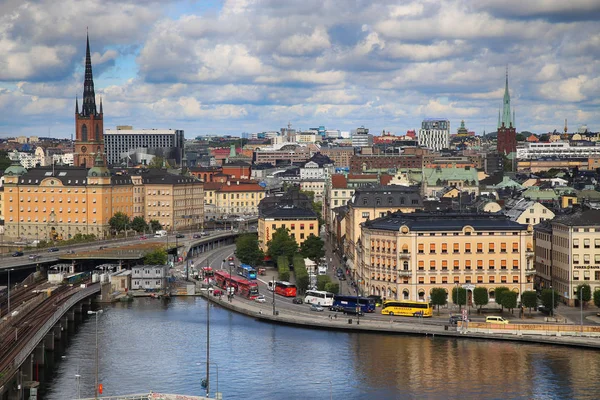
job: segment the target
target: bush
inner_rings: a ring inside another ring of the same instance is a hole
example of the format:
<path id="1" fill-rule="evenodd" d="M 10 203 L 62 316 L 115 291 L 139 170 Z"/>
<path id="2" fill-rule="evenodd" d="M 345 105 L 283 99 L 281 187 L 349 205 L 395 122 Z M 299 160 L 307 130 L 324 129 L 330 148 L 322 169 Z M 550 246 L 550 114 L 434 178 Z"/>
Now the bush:
<path id="1" fill-rule="evenodd" d="M 324 291 L 327 284 L 331 282 L 331 278 L 329 276 L 325 275 L 318 275 L 317 278 L 317 290 L 319 290 Z"/>
<path id="2" fill-rule="evenodd" d="M 308 288 L 310 281 L 308 273 L 305 265 L 304 258 L 300 255 L 296 254 L 293 259 L 294 270 L 294 274 L 296 282 L 296 286 L 300 293 L 304 293 Z"/>
<path id="3" fill-rule="evenodd" d="M 290 272 L 288 264 L 288 260 L 287 256 L 280 256 L 277 258 L 278 272 L 278 279 L 281 281 L 289 281 L 290 277 Z"/>

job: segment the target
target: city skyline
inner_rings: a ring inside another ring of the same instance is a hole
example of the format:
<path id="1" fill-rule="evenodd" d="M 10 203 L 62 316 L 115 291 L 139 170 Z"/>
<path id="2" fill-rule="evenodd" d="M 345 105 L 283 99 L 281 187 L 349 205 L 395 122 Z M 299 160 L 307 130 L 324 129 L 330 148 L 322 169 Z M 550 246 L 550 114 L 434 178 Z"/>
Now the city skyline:
<path id="1" fill-rule="evenodd" d="M 0 61 L 5 67 L 0 69 L 0 136 L 32 135 L 65 138 L 75 134 L 73 112 L 76 97 L 82 98 L 86 29 L 89 29 L 97 100 L 104 99 L 106 129 L 125 124 L 143 128 L 185 129 L 189 137 L 211 134 L 225 135 L 278 129 L 291 122 L 292 127 L 306 129 L 321 125 L 334 129 L 348 130 L 364 125 L 376 134 L 384 130 L 399 134 L 419 128 L 422 118 L 439 117 L 450 119 L 453 134 L 464 118 L 467 128 L 478 133 L 495 131 L 504 93 L 505 71 L 508 66 L 510 95 L 518 129 L 542 133 L 562 129 L 566 118 L 571 132 L 584 123 L 597 132 L 600 85 L 598 59 L 600 32 L 593 24 L 600 15 L 600 4 L 583 0 L 574 5 L 556 1 L 514 2 L 484 1 L 474 4 L 464 1 L 439 4 L 427 1 L 393 5 L 376 2 L 366 4 L 313 1 L 282 3 L 270 1 L 244 1 L 96 2 L 27 2 L 9 1 L 0 6 Z"/>

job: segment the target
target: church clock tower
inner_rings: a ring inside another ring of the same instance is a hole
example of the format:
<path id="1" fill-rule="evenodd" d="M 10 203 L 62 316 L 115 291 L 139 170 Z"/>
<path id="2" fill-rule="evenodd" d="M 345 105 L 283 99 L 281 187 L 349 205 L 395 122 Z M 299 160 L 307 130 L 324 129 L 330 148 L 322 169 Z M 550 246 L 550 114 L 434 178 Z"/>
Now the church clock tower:
<path id="1" fill-rule="evenodd" d="M 96 106 L 94 86 L 92 70 L 89 40 L 89 35 L 87 37 L 84 87 L 81 112 L 79 112 L 79 108 L 78 99 L 76 99 L 75 116 L 76 128 L 76 132 L 74 156 L 74 165 L 90 168 L 94 166 L 94 162 L 98 154 L 106 161 L 103 136 L 103 110 L 101 99 L 98 113 Z"/>

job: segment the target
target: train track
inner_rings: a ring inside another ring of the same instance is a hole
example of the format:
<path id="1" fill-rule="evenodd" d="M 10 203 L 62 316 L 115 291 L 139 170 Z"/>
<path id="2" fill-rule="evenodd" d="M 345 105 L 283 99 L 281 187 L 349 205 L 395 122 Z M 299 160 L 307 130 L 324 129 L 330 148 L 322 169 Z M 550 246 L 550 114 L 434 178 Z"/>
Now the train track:
<path id="1" fill-rule="evenodd" d="M 38 293 L 33 292 L 36 290 L 43 284 L 48 281 L 39 281 L 31 284 L 26 287 L 19 287 L 17 290 L 11 291 L 10 302 L 11 300 L 11 310 L 13 311 L 19 306 L 31 300 L 36 297 Z M 0 304 L 2 305 L 0 308 L 0 315 L 5 316 L 8 312 L 8 298 L 7 294 L 0 298 Z"/>

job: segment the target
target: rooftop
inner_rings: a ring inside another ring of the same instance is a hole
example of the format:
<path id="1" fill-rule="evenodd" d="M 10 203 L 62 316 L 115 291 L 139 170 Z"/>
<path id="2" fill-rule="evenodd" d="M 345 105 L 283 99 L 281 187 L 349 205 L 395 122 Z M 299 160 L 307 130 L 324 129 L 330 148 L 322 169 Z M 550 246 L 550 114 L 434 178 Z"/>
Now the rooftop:
<path id="1" fill-rule="evenodd" d="M 464 213 L 456 212 L 434 213 L 424 213 L 420 212 L 407 214 L 398 212 L 384 217 L 364 222 L 363 226 L 369 229 L 373 229 L 393 231 L 399 231 L 400 227 L 406 226 L 413 231 L 462 231 L 465 227 L 470 226 L 476 231 L 522 231 L 527 229 L 527 225 L 520 224 L 510 220 L 504 215 L 484 213 Z"/>
<path id="2" fill-rule="evenodd" d="M 561 215 L 556 217 L 552 220 L 552 223 L 558 223 L 569 226 L 600 226 L 600 211 L 596 210 L 579 210 L 573 213 Z"/>

